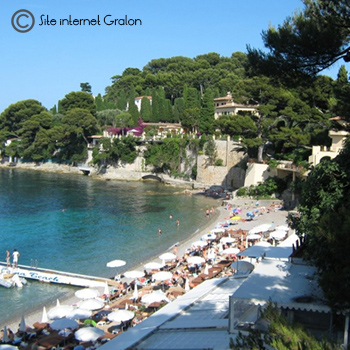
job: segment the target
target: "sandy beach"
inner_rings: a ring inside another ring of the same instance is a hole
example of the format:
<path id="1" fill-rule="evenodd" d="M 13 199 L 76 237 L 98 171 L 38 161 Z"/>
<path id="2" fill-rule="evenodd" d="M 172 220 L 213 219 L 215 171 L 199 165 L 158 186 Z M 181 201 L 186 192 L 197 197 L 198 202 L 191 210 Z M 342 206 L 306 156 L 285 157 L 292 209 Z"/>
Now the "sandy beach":
<path id="1" fill-rule="evenodd" d="M 280 204 L 280 200 L 265 200 L 259 201 L 258 207 L 255 200 L 235 198 L 225 202 L 231 204 L 231 211 L 227 210 L 226 206 L 221 206 L 222 200 L 218 201 L 218 207 L 211 213 L 209 218 L 203 217 L 203 226 L 196 232 L 183 241 L 178 242 L 178 256 L 183 256 L 187 249 L 190 248 L 193 242 L 200 239 L 203 235 L 207 233 L 219 223 L 225 222 L 229 217 L 233 209 L 239 207 L 242 211 L 240 215 L 242 218 L 246 218 L 246 212 L 256 209 L 261 209 L 262 214 L 255 217 L 254 220 L 245 222 L 239 221 L 236 225 L 232 226 L 235 229 L 249 230 L 254 227 L 266 223 L 274 223 L 276 227 L 278 225 L 286 224 L 286 217 L 288 212 L 283 210 L 272 210 L 268 212 L 262 208 L 267 208 L 273 203 L 277 205 Z M 24 315 L 26 325 L 31 327 L 37 321 L 41 322 L 42 316 L 42 308 L 39 310 L 35 310 L 33 313 Z M 80 300 L 72 294 L 68 295 L 64 298 L 60 299 L 60 304 L 75 304 Z M 1 325 L 1 328 L 7 326 L 15 332 L 17 331 L 20 319 L 16 320 L 11 319 L 7 324 Z M 154 256 L 153 258 L 129 269 L 133 269 L 143 271 L 145 263 L 152 261 L 160 262 L 158 256 Z M 51 305 L 45 305 L 47 311 L 51 308 L 56 305 L 56 300 L 53 300 Z M 171 248 L 167 251 L 173 252 Z M 101 288 L 101 294 L 103 292 Z"/>

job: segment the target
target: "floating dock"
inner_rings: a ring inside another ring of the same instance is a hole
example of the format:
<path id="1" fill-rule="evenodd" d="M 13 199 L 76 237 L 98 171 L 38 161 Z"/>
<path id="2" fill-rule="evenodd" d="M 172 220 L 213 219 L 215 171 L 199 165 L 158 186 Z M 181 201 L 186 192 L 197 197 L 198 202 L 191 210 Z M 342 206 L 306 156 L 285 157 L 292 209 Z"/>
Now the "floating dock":
<path id="1" fill-rule="evenodd" d="M 7 268 L 6 262 L 0 262 L 0 269 L 3 272 L 8 271 L 26 279 L 31 279 L 36 280 L 42 282 L 62 284 L 83 287 L 104 287 L 106 283 L 110 286 L 117 286 L 119 283 L 111 279 L 100 277 L 91 276 L 74 273 L 60 271 L 42 268 L 20 265 L 16 268 Z"/>

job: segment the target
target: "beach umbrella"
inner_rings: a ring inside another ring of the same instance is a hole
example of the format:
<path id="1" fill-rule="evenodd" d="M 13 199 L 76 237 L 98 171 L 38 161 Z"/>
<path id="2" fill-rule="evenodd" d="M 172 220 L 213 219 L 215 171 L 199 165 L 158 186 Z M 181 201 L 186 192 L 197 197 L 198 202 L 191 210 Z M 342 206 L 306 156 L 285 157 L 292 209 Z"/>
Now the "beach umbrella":
<path id="1" fill-rule="evenodd" d="M 105 332 L 101 329 L 94 327 L 84 327 L 75 332 L 75 339 L 79 340 L 77 341 L 88 342 L 93 342 L 97 340 L 99 338 L 105 335 Z"/>
<path id="2" fill-rule="evenodd" d="M 89 299 L 81 301 L 78 305 L 80 307 L 78 308 L 89 310 L 96 310 L 100 309 L 104 307 L 104 303 L 102 300 L 96 299 Z"/>
<path id="3" fill-rule="evenodd" d="M 271 232 L 270 234 L 270 238 L 277 240 L 281 240 L 286 236 L 287 232 L 285 231 L 276 231 L 278 230 Z"/>
<path id="4" fill-rule="evenodd" d="M 203 247 L 208 245 L 209 244 L 205 241 L 204 241 L 198 240 L 200 241 L 196 241 L 192 243 L 192 246 L 197 247 Z"/>
<path id="5" fill-rule="evenodd" d="M 208 233 L 204 235 L 203 234 L 202 239 L 206 241 L 207 240 L 215 240 L 216 238 L 216 234 L 214 233 Z"/>
<path id="6" fill-rule="evenodd" d="M 128 271 L 124 273 L 124 276 L 127 278 L 135 279 L 140 278 L 144 276 L 144 272 L 143 271 L 131 270 L 132 271 Z"/>
<path id="7" fill-rule="evenodd" d="M 157 262 L 150 262 L 146 264 L 143 266 L 147 269 L 160 269 L 163 265 Z"/>
<path id="8" fill-rule="evenodd" d="M 152 279 L 154 280 L 163 281 L 168 280 L 172 278 L 172 273 L 170 272 L 165 271 L 161 271 L 161 272 L 156 273 L 152 275 Z"/>
<path id="9" fill-rule="evenodd" d="M 279 226 L 275 227 L 275 230 L 278 231 L 289 231 L 289 227 L 285 225 L 277 225 Z"/>
<path id="10" fill-rule="evenodd" d="M 108 267 L 114 268 L 123 266 L 127 263 L 123 260 L 114 260 L 109 262 L 105 265 Z"/>
<path id="11" fill-rule="evenodd" d="M 159 259 L 164 260 L 172 260 L 176 259 L 176 255 L 172 253 L 168 252 L 166 253 L 165 253 L 159 256 Z"/>
<path id="12" fill-rule="evenodd" d="M 98 326 L 97 325 L 96 321 L 95 321 L 92 319 L 86 319 L 83 324 L 86 326 L 87 325 L 94 327 Z"/>
<path id="13" fill-rule="evenodd" d="M 11 340 L 8 335 L 7 325 L 6 327 L 5 325 L 3 335 L 2 342 L 7 343 L 7 342 L 11 342 Z"/>
<path id="14" fill-rule="evenodd" d="M 222 237 L 220 240 L 220 242 L 225 244 L 226 243 L 232 243 L 236 241 L 236 239 L 231 237 Z"/>
<path id="15" fill-rule="evenodd" d="M 252 240 L 261 239 L 262 237 L 258 234 L 251 234 L 246 236 L 247 240 Z"/>
<path id="16" fill-rule="evenodd" d="M 189 283 L 189 279 L 187 278 L 186 277 L 185 284 L 185 289 L 184 287 L 185 291 L 189 291 L 190 289 Z"/>
<path id="17" fill-rule="evenodd" d="M 69 305 L 60 305 L 51 309 L 47 314 L 48 318 L 52 320 L 53 320 L 65 317 L 68 314 L 73 310 L 73 307 Z"/>
<path id="18" fill-rule="evenodd" d="M 109 321 L 118 322 L 122 322 L 130 320 L 135 316 L 134 313 L 134 312 L 126 310 L 116 310 L 107 315 L 107 317 Z"/>
<path id="19" fill-rule="evenodd" d="M 109 287 L 107 282 L 106 282 L 104 287 L 104 291 L 103 294 L 106 295 L 110 295 L 110 292 Z"/>
<path id="20" fill-rule="evenodd" d="M 132 298 L 136 301 L 138 298 L 138 291 L 137 284 L 135 281 L 134 287 L 133 296 Z"/>
<path id="21" fill-rule="evenodd" d="M 83 288 L 85 289 L 81 289 L 75 292 L 75 296 L 79 298 L 80 299 L 91 299 L 96 297 L 100 295 L 100 293 L 97 289 L 89 288 Z"/>
<path id="22" fill-rule="evenodd" d="M 24 317 L 24 315 L 22 315 L 19 327 L 19 331 L 22 332 L 26 332 L 26 328 L 27 329 Z"/>
<path id="23" fill-rule="evenodd" d="M 169 301 L 164 292 L 157 290 L 159 291 L 154 291 L 154 292 L 143 295 L 141 299 L 141 302 L 146 304 L 150 304 L 154 302 Z"/>
<path id="24" fill-rule="evenodd" d="M 248 235 L 255 234 L 263 232 L 267 232 L 268 231 L 272 228 L 273 224 L 274 223 L 265 223 L 267 224 L 262 224 L 258 226 L 257 226 L 252 229 L 248 231 Z"/>
<path id="25" fill-rule="evenodd" d="M 77 309 L 73 309 L 67 316 L 66 314 L 66 318 L 73 319 L 84 319 L 88 318 L 92 315 L 92 311 L 90 310 L 83 309 L 79 308 L 75 308 Z"/>
<path id="26" fill-rule="evenodd" d="M 166 253 L 165 253 L 159 256 L 159 259 L 163 260 L 162 261 L 163 266 L 165 265 L 165 261 L 168 260 L 172 260 L 176 259 L 176 255 L 172 253 L 168 252 Z"/>
<path id="27" fill-rule="evenodd" d="M 18 350 L 18 347 L 13 345 L 7 344 L 0 344 L 0 350 Z"/>
<path id="28" fill-rule="evenodd" d="M 62 330 L 68 328 L 73 329 L 71 330 L 78 328 L 78 322 L 75 321 L 75 320 L 67 318 L 60 318 L 62 319 L 57 319 L 50 324 L 50 328 L 51 328 L 55 330 Z"/>
<path id="29" fill-rule="evenodd" d="M 48 317 L 46 309 L 46 307 L 43 307 L 43 311 L 42 318 L 41 322 L 44 323 L 48 323 Z"/>
<path id="30" fill-rule="evenodd" d="M 234 255 L 239 253 L 241 251 L 239 250 L 241 249 L 237 248 L 231 247 L 233 248 L 228 248 L 224 250 L 223 251 L 221 254 L 222 255 Z"/>
<path id="31" fill-rule="evenodd" d="M 199 265 L 205 262 L 205 259 L 203 257 L 197 256 L 192 256 L 188 258 L 187 257 L 187 261 L 189 264 L 198 265 Z"/>

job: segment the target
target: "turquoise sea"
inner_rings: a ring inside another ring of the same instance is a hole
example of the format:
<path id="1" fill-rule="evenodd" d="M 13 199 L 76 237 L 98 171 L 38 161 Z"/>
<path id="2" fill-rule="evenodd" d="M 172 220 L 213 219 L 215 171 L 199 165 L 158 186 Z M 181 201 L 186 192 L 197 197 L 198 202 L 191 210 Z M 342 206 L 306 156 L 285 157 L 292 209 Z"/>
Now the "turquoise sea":
<path id="1" fill-rule="evenodd" d="M 26 265 L 36 264 L 40 267 L 111 278 L 116 272 L 105 266 L 109 260 L 122 259 L 128 263 L 121 269 L 127 270 L 144 261 L 165 251 L 176 242 L 185 239 L 204 224 L 205 208 L 217 204 L 214 200 L 199 196 L 184 195 L 182 189 L 165 187 L 162 183 L 138 182 L 100 181 L 83 176 L 66 174 L 53 174 L 15 169 L 1 168 L 0 173 L 0 261 L 5 261 L 6 248 L 12 253 L 15 248 L 20 252 L 19 264 Z M 0 324 L 1 328 L 12 320 L 43 306 L 51 305 L 57 299 L 80 288 L 50 284 L 28 280 L 28 284 L 23 289 L 7 289 L 0 286 Z M 158 227 L 162 228 L 162 235 L 158 236 Z M 176 225 L 176 219 L 180 220 L 180 227 Z"/>

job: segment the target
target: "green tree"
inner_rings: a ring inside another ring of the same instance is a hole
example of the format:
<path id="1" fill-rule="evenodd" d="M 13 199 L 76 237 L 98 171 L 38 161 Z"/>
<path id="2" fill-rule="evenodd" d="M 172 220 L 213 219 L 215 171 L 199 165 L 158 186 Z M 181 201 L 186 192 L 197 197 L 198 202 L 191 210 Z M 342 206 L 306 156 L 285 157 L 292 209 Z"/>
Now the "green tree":
<path id="1" fill-rule="evenodd" d="M 199 131 L 202 133 L 209 134 L 213 134 L 215 130 L 214 127 L 214 121 L 215 121 L 214 117 L 215 111 L 214 103 L 213 98 L 214 100 L 213 94 L 211 89 L 207 89 L 204 93 L 202 106 L 201 110 L 200 123 Z"/>
<path id="2" fill-rule="evenodd" d="M 133 125 L 136 126 L 138 121 L 139 113 L 138 109 L 135 103 L 135 98 L 136 96 L 134 87 L 132 86 L 129 93 L 128 106 L 128 112 L 131 116 L 133 120 Z"/>
<path id="3" fill-rule="evenodd" d="M 270 50 L 269 54 L 262 51 L 248 48 L 248 56 L 252 65 L 258 67 L 260 72 L 278 72 L 282 74 L 294 73 L 296 71 L 308 74 L 315 74 L 331 66 L 338 60 L 343 59 L 347 62 L 350 60 L 349 46 L 350 28 L 350 8 L 348 2 L 344 0 L 336 0 L 332 1 L 324 0 L 303 0 L 305 6 L 302 11 L 296 11 L 293 16 L 288 17 L 277 29 L 272 26 L 262 34 L 264 45 Z"/>
<path id="4" fill-rule="evenodd" d="M 65 114 L 70 110 L 76 108 L 84 109 L 89 111 L 94 117 L 96 113 L 96 107 L 93 96 L 90 94 L 86 92 L 79 91 L 77 92 L 71 92 L 66 95 L 63 99 L 59 101 L 59 105 L 60 107 L 59 112 L 63 114 Z"/>
<path id="5" fill-rule="evenodd" d="M 142 119 L 146 122 L 150 122 L 152 119 L 152 108 L 150 100 L 145 96 L 142 98 L 141 105 L 141 109 L 140 113 L 142 117 Z"/>
<path id="6" fill-rule="evenodd" d="M 333 160 L 324 160 L 311 170 L 302 188 L 300 204 L 298 208 L 300 216 L 291 216 L 292 226 L 300 235 L 305 233 L 306 243 L 306 257 L 314 263 L 319 269 L 320 283 L 331 307 L 336 310 L 349 309 L 350 305 L 350 281 L 349 277 L 350 271 L 347 262 L 347 257 L 350 246 L 350 239 L 348 233 L 350 222 L 347 214 L 350 207 L 350 144 L 348 139 L 342 152 Z"/>
<path id="7" fill-rule="evenodd" d="M 83 83 L 80 83 L 80 85 L 81 91 L 91 94 L 92 94 L 92 89 L 91 85 L 87 82 Z"/>
<path id="8" fill-rule="evenodd" d="M 23 123 L 31 118 L 32 116 L 37 115 L 46 110 L 38 100 L 28 99 L 12 104 L 3 111 L 0 116 L 0 138 L 4 141 L 10 136 L 18 136 L 18 131 L 23 128 Z"/>
<path id="9" fill-rule="evenodd" d="M 111 126 L 116 127 L 117 121 L 118 116 L 122 113 L 120 110 L 116 109 L 104 109 L 106 110 L 97 111 L 96 116 L 97 119 L 100 126 Z"/>

